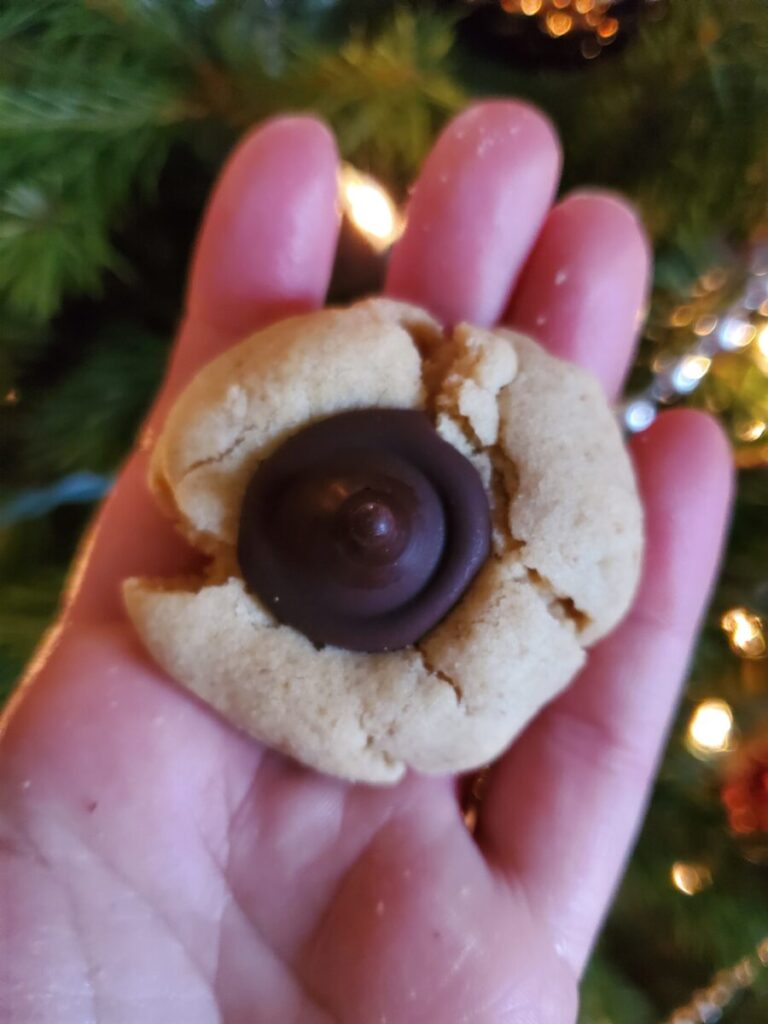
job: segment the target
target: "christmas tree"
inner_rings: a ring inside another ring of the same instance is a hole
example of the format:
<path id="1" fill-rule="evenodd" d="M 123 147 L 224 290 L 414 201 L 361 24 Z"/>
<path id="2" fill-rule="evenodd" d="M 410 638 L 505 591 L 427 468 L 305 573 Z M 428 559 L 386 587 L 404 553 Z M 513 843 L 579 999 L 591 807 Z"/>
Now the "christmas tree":
<path id="1" fill-rule="evenodd" d="M 736 511 L 725 560 L 639 843 L 582 987 L 582 1022 L 593 1024 L 759 1022 L 768 1016 L 768 417 L 768 8 L 759 0 L 453 0 L 394 4 L 360 0 L 6 0 L 0 11 L 0 391 L 4 491 L 0 508 L 0 687 L 7 694 L 55 611 L 60 588 L 83 529 L 128 448 L 163 367 L 180 305 L 186 259 L 205 195 L 228 149 L 247 126 L 279 110 L 311 109 L 332 124 L 346 162 L 340 193 L 346 219 L 332 290 L 336 300 L 377 288 L 389 244 L 399 232 L 406 189 L 442 123 L 474 97 L 490 94 L 525 96 L 548 112 L 562 134 L 566 189 L 585 184 L 619 189 L 637 203 L 656 249 L 655 283 L 644 338 L 620 413 L 629 432 L 645 429 L 662 407 L 685 403 L 710 409 L 730 431 L 738 477 Z"/>

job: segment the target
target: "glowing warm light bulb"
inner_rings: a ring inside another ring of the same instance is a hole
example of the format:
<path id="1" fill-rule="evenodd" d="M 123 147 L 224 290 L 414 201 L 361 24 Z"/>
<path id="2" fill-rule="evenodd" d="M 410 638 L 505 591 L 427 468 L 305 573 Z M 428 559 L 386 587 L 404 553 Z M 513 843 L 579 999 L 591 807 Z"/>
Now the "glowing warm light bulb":
<path id="1" fill-rule="evenodd" d="M 711 358 L 705 355 L 692 355 L 683 360 L 686 375 L 692 379 L 699 380 L 703 378 L 709 369 L 711 364 Z"/>
<path id="2" fill-rule="evenodd" d="M 713 882 L 710 870 L 704 865 L 681 862 L 675 862 L 672 866 L 670 873 L 671 879 L 675 887 L 686 895 L 693 895 L 701 891 Z"/>
<path id="3" fill-rule="evenodd" d="M 739 439 L 747 442 L 751 442 L 757 440 L 762 436 L 766 429 L 766 423 L 759 419 L 746 421 L 737 427 L 736 433 Z"/>
<path id="4" fill-rule="evenodd" d="M 382 186 L 373 178 L 359 171 L 346 163 L 342 168 L 340 176 L 340 200 L 344 212 L 356 228 L 370 243 L 375 249 L 382 251 L 390 246 L 402 233 L 404 222 L 393 200 Z"/>
<path id="5" fill-rule="evenodd" d="M 669 319 L 670 326 L 681 327 L 686 326 L 691 323 L 694 315 L 693 308 L 689 305 L 683 305 L 676 308 L 672 313 Z M 598 34 L 602 35 L 601 29 L 599 29 Z"/>
<path id="6" fill-rule="evenodd" d="M 710 357 L 702 354 L 692 354 L 682 358 L 672 375 L 673 385 L 678 392 L 685 393 L 693 390 L 709 370 L 712 361 Z"/>
<path id="7" fill-rule="evenodd" d="M 756 332 L 756 343 L 753 352 L 755 361 L 758 367 L 766 374 L 768 374 L 768 323 Z"/>
<path id="8" fill-rule="evenodd" d="M 755 335 L 755 327 L 750 323 L 735 317 L 729 317 L 723 322 L 720 333 L 720 342 L 723 348 L 731 350 L 744 348 L 751 342 Z"/>
<path id="9" fill-rule="evenodd" d="M 766 641 L 760 617 L 751 613 L 746 608 L 734 608 L 725 613 L 721 620 L 721 625 L 727 634 L 731 648 L 735 653 L 748 658 L 762 658 L 766 652 Z"/>
<path id="10" fill-rule="evenodd" d="M 747 987 L 754 983 L 755 977 L 755 968 L 750 957 L 745 957 L 735 965 L 732 971 L 734 980 L 742 987 Z"/>
<path id="11" fill-rule="evenodd" d="M 619 23 L 617 19 L 612 17 L 606 17 L 597 28 L 597 33 L 600 38 L 604 40 L 611 40 L 617 33 L 619 29 Z"/>
<path id="12" fill-rule="evenodd" d="M 718 322 L 718 318 L 711 314 L 705 314 L 698 317 L 694 325 L 694 333 L 700 337 L 706 336 L 712 333 L 717 326 Z"/>
<path id="13" fill-rule="evenodd" d="M 523 14 L 531 16 L 536 14 L 541 10 L 542 4 L 542 0 L 521 0 L 520 5 L 520 9 Z"/>
<path id="14" fill-rule="evenodd" d="M 699 281 L 704 290 L 709 292 L 714 291 L 722 287 L 727 279 L 727 272 L 722 268 L 716 268 L 701 276 Z"/>
<path id="15" fill-rule="evenodd" d="M 552 37 L 560 37 L 565 35 L 571 30 L 573 23 L 573 19 L 571 15 L 560 11 L 552 11 L 547 14 L 546 22 L 547 29 Z"/>
<path id="16" fill-rule="evenodd" d="M 591 11 L 594 6 L 594 0 L 575 0 L 574 6 L 576 11 L 581 14 L 585 14 Z"/>
<path id="17" fill-rule="evenodd" d="M 585 59 L 592 60 L 599 56 L 602 51 L 601 46 L 593 37 L 588 37 L 583 39 L 581 45 L 581 51 Z"/>
<path id="18" fill-rule="evenodd" d="M 696 752 L 705 754 L 718 753 L 728 749 L 733 725 L 733 715 L 730 707 L 726 702 L 716 699 L 708 699 L 699 704 L 692 716 L 688 726 L 687 736 L 690 747 Z"/>

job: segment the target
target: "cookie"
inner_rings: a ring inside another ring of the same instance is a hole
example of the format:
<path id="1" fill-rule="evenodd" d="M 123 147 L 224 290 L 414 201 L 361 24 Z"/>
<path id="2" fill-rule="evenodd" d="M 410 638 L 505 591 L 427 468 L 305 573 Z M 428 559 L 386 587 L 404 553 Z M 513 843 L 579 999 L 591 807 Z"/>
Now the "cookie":
<path id="1" fill-rule="evenodd" d="M 520 333 L 461 325 L 446 333 L 426 312 L 405 304 L 379 299 L 283 320 L 243 341 L 206 366 L 177 399 L 150 459 L 150 484 L 158 500 L 192 544 L 210 556 L 209 570 L 201 580 L 132 579 L 123 584 L 126 608 L 149 652 L 168 673 L 242 729 L 314 768 L 362 782 L 395 783 L 408 767 L 428 773 L 460 772 L 484 764 L 499 754 L 543 705 L 564 688 L 584 662 L 586 648 L 614 627 L 630 605 L 637 583 L 642 550 L 642 517 L 633 474 L 615 419 L 597 382 L 583 370 L 555 358 Z M 327 473 L 345 481 L 331 520 L 324 516 Z"/>

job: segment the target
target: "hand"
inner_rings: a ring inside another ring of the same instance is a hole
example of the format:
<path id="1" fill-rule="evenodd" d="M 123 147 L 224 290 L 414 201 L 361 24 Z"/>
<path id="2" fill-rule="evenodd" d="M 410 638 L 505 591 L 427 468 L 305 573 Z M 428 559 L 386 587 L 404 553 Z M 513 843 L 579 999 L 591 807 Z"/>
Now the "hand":
<path id="1" fill-rule="evenodd" d="M 575 1019 L 577 983 L 631 842 L 716 564 L 730 487 L 728 446 L 713 421 L 691 410 L 665 414 L 631 445 L 647 515 L 647 554 L 643 582 L 632 614 L 616 632 L 592 651 L 586 669 L 568 691 L 546 709 L 491 771 L 474 838 L 464 827 L 453 780 L 410 776 L 393 789 L 352 786 L 310 772 L 235 731 L 162 675 L 146 658 L 120 610 L 119 581 L 134 573 L 172 574 L 189 566 L 191 556 L 156 509 L 145 487 L 147 445 L 175 394 L 200 365 L 258 325 L 323 303 L 336 239 L 336 154 L 327 130 L 308 118 L 285 118 L 268 123 L 243 140 L 225 168 L 207 212 L 193 263 L 186 311 L 169 372 L 146 430 L 81 552 L 60 622 L 38 655 L 6 718 L 0 761 L 0 1018 L 13 1024 L 418 1024 L 568 1024 Z M 446 129 L 425 164 L 411 202 L 407 231 L 391 261 L 386 291 L 424 305 L 446 321 L 508 322 L 532 333 L 554 352 L 591 368 L 614 398 L 630 359 L 648 274 L 648 253 L 641 227 L 622 200 L 596 192 L 572 195 L 550 209 L 560 170 L 558 144 L 547 121 L 524 104 L 495 101 L 467 110 Z"/>

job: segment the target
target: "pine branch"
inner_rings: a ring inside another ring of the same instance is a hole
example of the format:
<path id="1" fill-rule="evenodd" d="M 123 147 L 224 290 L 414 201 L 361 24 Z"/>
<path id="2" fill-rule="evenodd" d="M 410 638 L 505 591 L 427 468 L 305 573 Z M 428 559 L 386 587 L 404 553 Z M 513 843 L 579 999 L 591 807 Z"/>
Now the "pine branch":
<path id="1" fill-rule="evenodd" d="M 110 242 L 109 234 L 116 208 L 139 175 L 142 163 L 158 158 L 168 143 L 149 134 L 135 133 L 131 153 L 93 146 L 70 146 L 65 165 L 55 166 L 63 158 L 57 146 L 41 154 L 46 160 L 26 174 L 19 169 L 6 179 L 0 195 L 0 297 L 11 311 L 42 320 L 52 315 L 67 290 L 95 290 L 103 268 L 120 266 Z"/>
<path id="2" fill-rule="evenodd" d="M 61 0 L 29 0 L 25 2 L 21 0 L 7 0 L 0 14 L 0 45 L 30 27 L 38 26 L 46 21 L 46 17 L 61 9 Z"/>
<path id="3" fill-rule="evenodd" d="M 619 56 L 607 55 L 583 70 L 534 74 L 516 68 L 465 61 L 463 78 L 476 89 L 522 95 L 543 106 L 557 123 L 565 149 L 563 188 L 567 189 L 586 184 L 604 185 L 626 192 L 637 202 L 662 254 L 681 252 L 695 274 L 713 236 L 744 239 L 765 215 L 768 199 L 768 9 L 761 0 L 677 0 L 669 5 L 662 20 L 647 21 Z"/>
<path id="4" fill-rule="evenodd" d="M 109 238 L 118 211 L 139 179 L 153 181 L 178 125 L 202 113 L 188 89 L 191 78 L 177 58 L 171 59 L 163 36 L 153 35 L 141 21 L 131 26 L 125 19 L 127 4 L 113 4 L 112 18 L 76 0 L 52 0 L 25 10 L 25 3 L 12 0 L 0 31 L 0 299 L 10 312 L 42 320 L 52 315 L 66 292 L 94 290 L 104 269 L 120 265 Z"/>
<path id="5" fill-rule="evenodd" d="M 101 83 L 98 89 L 83 76 L 77 86 L 70 85 L 64 92 L 61 87 L 7 88 L 0 90 L 0 140 L 5 139 L 13 142 L 26 135 L 38 137 L 42 132 L 111 135 L 132 133 L 140 129 L 167 126 L 198 116 L 200 112 L 192 102 L 181 99 L 165 86 L 138 86 L 132 75 L 120 81 L 113 74 L 107 84 Z"/>
<path id="6" fill-rule="evenodd" d="M 150 397 L 158 385 L 167 354 L 167 340 L 119 323 L 95 340 L 88 355 L 49 392 L 26 404 L 24 409 L 23 462 L 34 478 L 47 481 L 73 471 L 84 470 L 99 473 L 109 473 L 115 470 L 131 446 Z"/>
<path id="7" fill-rule="evenodd" d="M 0 619 L 0 706 L 12 687 L 42 636 L 56 610 L 63 580 L 63 570 L 44 568 L 23 583 L 15 582 L 0 585 L 0 606 L 6 609 Z"/>
<path id="8" fill-rule="evenodd" d="M 418 15 L 404 8 L 396 11 L 391 21 L 372 39 L 361 33 L 352 36 L 338 53 L 305 53 L 285 79 L 288 98 L 295 105 L 310 107 L 329 120 L 337 132 L 341 150 L 348 158 L 374 169 L 380 175 L 404 183 L 415 171 L 442 123 L 465 104 L 468 98 L 451 76 L 449 58 L 454 40 L 450 20 L 425 13 Z"/>
<path id="9" fill-rule="evenodd" d="M 591 960 L 580 987 L 580 1003 L 579 1024 L 598 1024 L 605 1021 L 614 1021 L 618 1024 L 657 1024 L 658 1012 L 646 994 L 636 985 L 629 981 L 609 959 L 597 952 Z"/>

